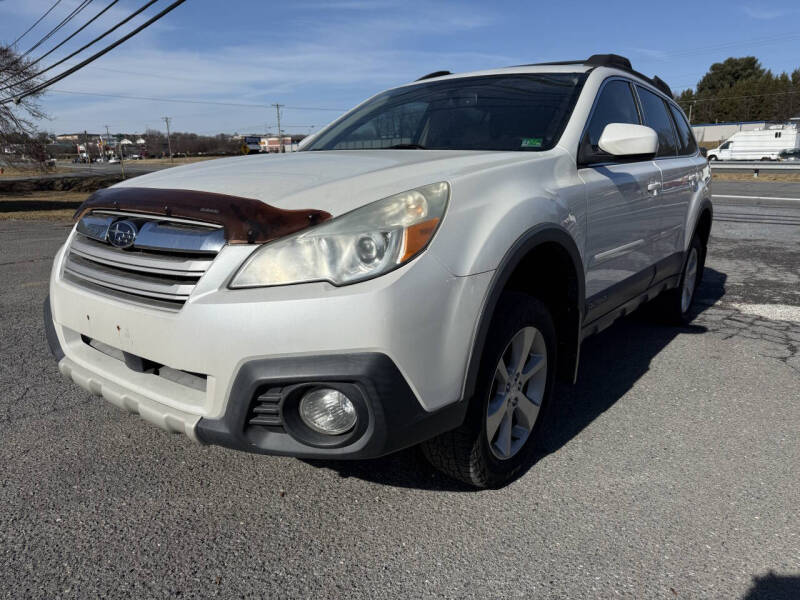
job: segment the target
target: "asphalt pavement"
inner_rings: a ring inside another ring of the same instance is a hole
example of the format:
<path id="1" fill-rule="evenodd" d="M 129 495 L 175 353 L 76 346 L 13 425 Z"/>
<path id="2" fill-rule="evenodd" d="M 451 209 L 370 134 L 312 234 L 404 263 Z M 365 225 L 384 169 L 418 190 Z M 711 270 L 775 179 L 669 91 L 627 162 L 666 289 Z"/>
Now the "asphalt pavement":
<path id="1" fill-rule="evenodd" d="M 51 258 L 69 230 L 60 223 L 0 221 L 0 552 L 0 598 L 154 598 L 159 597 L 282 598 L 662 598 L 788 599 L 800 597 L 800 221 L 800 201 L 718 198 L 708 260 L 694 323 L 681 329 L 662 324 L 652 309 L 640 310 L 585 343 L 578 384 L 560 387 L 538 463 L 508 488 L 475 492 L 439 475 L 411 450 L 378 460 L 356 463 L 311 462 L 243 454 L 221 448 L 197 446 L 182 436 L 167 434 L 62 380 L 45 346 L 41 315 Z M 800 198 L 800 184 L 716 183 L 715 195 Z"/>

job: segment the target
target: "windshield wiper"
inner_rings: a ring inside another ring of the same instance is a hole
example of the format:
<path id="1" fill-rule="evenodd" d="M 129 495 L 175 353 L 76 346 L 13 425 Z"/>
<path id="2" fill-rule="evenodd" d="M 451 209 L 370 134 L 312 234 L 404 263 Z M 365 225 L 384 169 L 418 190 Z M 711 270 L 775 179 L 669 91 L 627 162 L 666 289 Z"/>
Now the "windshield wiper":
<path id="1" fill-rule="evenodd" d="M 381 149 L 428 149 L 424 146 L 419 144 L 410 143 L 408 144 L 397 144 L 389 146 L 384 147 Z"/>

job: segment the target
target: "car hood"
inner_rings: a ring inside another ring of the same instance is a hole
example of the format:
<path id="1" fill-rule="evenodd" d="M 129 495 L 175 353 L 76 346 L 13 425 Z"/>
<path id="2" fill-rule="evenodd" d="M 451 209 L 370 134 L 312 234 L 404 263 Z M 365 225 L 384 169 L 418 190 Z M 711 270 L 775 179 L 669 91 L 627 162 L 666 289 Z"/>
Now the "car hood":
<path id="1" fill-rule="evenodd" d="M 124 181 L 114 187 L 140 187 L 205 191 L 256 199 L 282 209 L 320 209 L 335 216 L 384 197 L 423 185 L 443 181 L 451 182 L 455 179 L 482 170 L 517 162 L 535 160 L 551 153 L 460 151 L 419 150 L 359 150 L 355 151 L 309 151 L 279 155 L 263 154 L 207 161 L 163 170 Z"/>

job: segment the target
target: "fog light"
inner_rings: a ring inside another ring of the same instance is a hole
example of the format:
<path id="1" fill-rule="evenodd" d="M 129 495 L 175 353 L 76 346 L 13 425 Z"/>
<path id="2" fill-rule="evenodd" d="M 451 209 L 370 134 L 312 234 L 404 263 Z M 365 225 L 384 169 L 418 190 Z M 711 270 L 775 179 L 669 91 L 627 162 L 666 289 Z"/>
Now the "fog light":
<path id="1" fill-rule="evenodd" d="M 302 420 L 308 427 L 317 432 L 329 435 L 337 435 L 342 434 L 352 429 L 356 422 L 357 418 L 355 407 L 346 395 L 337 390 L 326 388 L 312 390 L 304 395 L 300 402 L 299 411 Z"/>

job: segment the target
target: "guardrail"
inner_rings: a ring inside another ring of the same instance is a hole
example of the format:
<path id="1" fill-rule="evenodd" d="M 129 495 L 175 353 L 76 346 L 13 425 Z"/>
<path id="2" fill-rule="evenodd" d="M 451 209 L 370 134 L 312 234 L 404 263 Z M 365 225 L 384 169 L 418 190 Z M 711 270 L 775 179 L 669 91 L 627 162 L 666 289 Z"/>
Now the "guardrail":
<path id="1" fill-rule="evenodd" d="M 800 161 L 786 162 L 755 161 L 751 162 L 741 161 L 727 161 L 723 162 L 719 161 L 709 161 L 712 171 L 752 171 L 754 177 L 758 177 L 760 171 L 795 172 L 800 171 Z"/>

